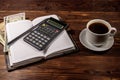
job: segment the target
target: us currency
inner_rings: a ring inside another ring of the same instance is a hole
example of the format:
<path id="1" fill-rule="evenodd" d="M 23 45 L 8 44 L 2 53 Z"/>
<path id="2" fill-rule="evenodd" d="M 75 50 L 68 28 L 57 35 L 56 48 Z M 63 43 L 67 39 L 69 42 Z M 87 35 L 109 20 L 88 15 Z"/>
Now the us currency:
<path id="1" fill-rule="evenodd" d="M 0 31 L 0 43 L 4 46 L 5 45 L 4 34 L 3 33 L 5 32 Z"/>
<path id="2" fill-rule="evenodd" d="M 1 22 L 0 25 L 0 42 L 4 47 L 5 42 L 4 37 L 4 22 Z"/>
<path id="3" fill-rule="evenodd" d="M 21 20 L 25 20 L 25 13 L 19 13 L 17 14 L 9 15 L 4 17 L 4 22 L 6 26 L 7 23 L 14 22 Z M 3 52 L 8 52 L 9 48 L 9 46 L 7 44 L 8 41 L 7 40 L 6 30 L 5 29 L 4 35 L 5 45 L 4 43 L 4 48 Z"/>

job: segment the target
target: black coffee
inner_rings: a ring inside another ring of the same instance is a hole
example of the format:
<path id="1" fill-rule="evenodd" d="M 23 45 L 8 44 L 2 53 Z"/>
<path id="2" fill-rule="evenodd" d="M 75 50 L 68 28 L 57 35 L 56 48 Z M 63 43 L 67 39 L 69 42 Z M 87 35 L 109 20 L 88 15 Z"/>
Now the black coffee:
<path id="1" fill-rule="evenodd" d="M 101 23 L 94 23 L 90 25 L 89 28 L 92 32 L 99 34 L 103 34 L 108 32 L 108 27 L 105 25 Z"/>

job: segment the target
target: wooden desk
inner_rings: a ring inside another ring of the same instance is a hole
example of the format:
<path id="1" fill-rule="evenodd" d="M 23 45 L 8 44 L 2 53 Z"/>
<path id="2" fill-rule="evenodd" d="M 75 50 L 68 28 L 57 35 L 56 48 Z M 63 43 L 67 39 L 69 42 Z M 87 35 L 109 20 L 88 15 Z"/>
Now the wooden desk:
<path id="1" fill-rule="evenodd" d="M 27 19 L 33 20 L 34 18 L 50 14 L 56 14 L 62 17 L 66 22 L 70 24 L 71 32 L 73 36 L 75 41 L 76 41 L 78 46 L 79 46 L 80 50 L 79 52 L 75 53 L 65 56 L 49 60 L 43 63 L 36 63 L 22 68 L 11 72 L 7 72 L 5 62 L 3 50 L 3 46 L 1 44 L 0 47 L 0 80 L 120 80 L 120 4 L 119 6 L 120 2 L 119 0 L 68 0 L 19 0 L 19 3 L 15 0 L 0 0 L 0 22 L 4 21 L 3 20 L 3 17 L 8 15 L 13 14 L 20 12 L 26 12 L 26 15 Z M 89 50 L 82 45 L 79 40 L 79 33 L 86 27 L 86 23 L 90 20 L 95 18 L 99 18 L 104 19 L 111 23 L 112 26 L 117 28 L 118 32 L 115 36 L 115 42 L 112 48 L 108 51 L 101 53 L 94 52 L 90 50 Z"/>
<path id="2" fill-rule="evenodd" d="M 65 56 L 49 60 L 43 63 L 36 63 L 17 70 L 11 72 L 7 72 L 5 63 L 4 59 L 4 55 L 2 51 L 3 48 L 0 44 L 0 78 L 3 80 L 27 80 L 31 79 L 36 80 L 71 80 L 75 79 L 84 80 L 88 80 L 92 79 L 97 80 L 110 80 L 111 78 L 116 80 L 119 79 L 120 75 L 120 32 L 120 13 L 118 12 L 88 12 L 70 11 L 55 11 L 57 12 L 51 11 L 26 11 L 26 14 L 27 18 L 31 19 L 31 20 L 39 16 L 42 16 L 50 14 L 56 14 L 62 17 L 66 22 L 70 24 L 70 27 L 72 31 L 71 35 L 72 34 L 74 38 L 74 39 L 77 43 L 78 47 L 79 45 L 80 51 L 76 53 L 75 53 Z M 115 36 L 115 42 L 112 48 L 109 50 L 103 53 L 103 54 L 91 51 L 86 48 L 80 43 L 79 38 L 79 33 L 86 27 L 86 23 L 90 20 L 95 18 L 99 18 L 104 19 L 110 22 L 112 26 L 116 27 L 118 31 L 116 35 Z M 0 13 L 0 17 L 4 17 L 3 16 L 15 13 L 18 13 L 18 11 L 1 11 Z"/>

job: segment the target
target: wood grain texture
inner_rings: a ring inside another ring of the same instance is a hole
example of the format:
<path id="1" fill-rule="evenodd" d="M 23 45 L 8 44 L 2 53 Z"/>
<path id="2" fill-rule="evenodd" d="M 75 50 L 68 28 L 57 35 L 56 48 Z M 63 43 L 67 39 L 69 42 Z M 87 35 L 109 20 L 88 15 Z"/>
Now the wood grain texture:
<path id="1" fill-rule="evenodd" d="M 4 56 L 2 50 L 2 49 L 4 47 L 0 46 L 0 78 L 2 78 L 4 80 L 15 80 L 13 79 L 21 80 L 25 80 L 30 79 L 37 80 L 41 79 L 42 80 L 56 80 L 54 79 L 61 80 L 74 80 L 72 79 L 79 80 L 110 80 L 111 78 L 114 79 L 120 79 L 120 55 L 119 51 L 120 47 L 120 24 L 120 12 L 88 12 L 70 11 L 25 11 L 26 13 L 26 17 L 31 20 L 39 16 L 42 16 L 52 14 L 56 14 L 61 17 L 69 24 L 70 24 L 71 32 L 70 32 L 80 49 L 80 51 L 79 52 L 68 55 L 61 57 L 49 60 L 42 63 L 39 62 L 25 67 L 12 72 L 7 72 L 6 69 L 4 60 Z M 95 18 L 99 18 L 104 19 L 110 22 L 112 26 L 116 27 L 118 31 L 115 37 L 115 42 L 112 48 L 109 50 L 105 52 L 96 52 L 89 50 L 82 45 L 79 40 L 79 33 L 85 28 L 86 24 L 89 20 L 93 19 Z M 0 18 L 2 22 L 2 17 L 8 15 L 20 12 L 21 11 L 0 11 Z"/>
<path id="2" fill-rule="evenodd" d="M 69 31 L 72 35 L 78 46 L 79 46 L 80 50 L 79 52 L 64 56 L 56 58 L 43 62 L 39 62 L 23 67 L 20 69 L 11 72 L 7 72 L 3 50 L 3 46 L 1 44 L 0 47 L 0 80 L 120 80 L 120 0 L 68 0 L 19 0 L 18 2 L 15 0 L 0 0 L 0 22 L 3 22 L 3 17 L 8 15 L 17 13 L 22 12 L 26 12 L 26 18 L 32 20 L 37 17 L 47 15 L 53 14 L 57 14 L 59 16 L 68 23 L 71 30 Z M 82 45 L 79 40 L 79 35 L 82 30 L 86 27 L 86 24 L 89 20 L 97 18 L 107 20 L 113 27 L 117 28 L 117 33 L 115 36 L 115 42 L 113 46 L 110 50 L 103 52 L 96 52 L 89 50 Z"/>
<path id="3" fill-rule="evenodd" d="M 108 11 L 106 12 L 111 11 L 115 11 L 119 12 L 120 10 L 119 4 L 120 6 L 120 0 L 96 0 L 98 1 L 94 0 L 68 0 L 70 1 L 66 0 L 20 0 L 17 2 L 14 0 L 0 0 L 0 10 L 41 10 L 52 11 L 50 10 L 54 11 L 52 10 L 56 11 L 58 10 L 67 11 L 65 10 L 69 11 L 67 10 L 72 11 Z"/>

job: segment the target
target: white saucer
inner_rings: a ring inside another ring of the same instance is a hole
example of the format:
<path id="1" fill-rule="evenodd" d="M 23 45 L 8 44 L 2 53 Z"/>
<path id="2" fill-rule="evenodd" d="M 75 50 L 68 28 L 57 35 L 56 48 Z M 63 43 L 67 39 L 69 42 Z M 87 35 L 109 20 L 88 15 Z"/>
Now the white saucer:
<path id="1" fill-rule="evenodd" d="M 113 46 L 114 42 L 114 38 L 112 37 L 110 37 L 108 41 L 107 40 L 106 44 L 101 47 L 97 47 L 89 43 L 86 39 L 86 29 L 82 30 L 79 36 L 79 39 L 80 41 L 83 45 L 84 46 L 89 49 L 95 51 L 104 51 L 109 49 Z"/>

